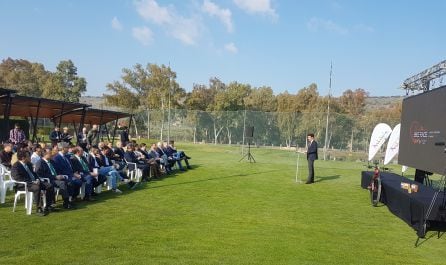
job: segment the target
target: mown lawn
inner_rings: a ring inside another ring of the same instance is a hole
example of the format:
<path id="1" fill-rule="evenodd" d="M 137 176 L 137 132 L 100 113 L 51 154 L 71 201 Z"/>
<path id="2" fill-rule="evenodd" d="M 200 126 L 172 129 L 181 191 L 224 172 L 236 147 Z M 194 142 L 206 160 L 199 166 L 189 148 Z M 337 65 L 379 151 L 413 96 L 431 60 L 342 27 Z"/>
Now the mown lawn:
<path id="1" fill-rule="evenodd" d="M 237 162 L 241 158 L 239 148 L 208 145 L 181 145 L 192 158 L 194 169 L 141 186 L 135 190 L 129 191 L 123 186 L 124 193 L 120 196 L 104 191 L 94 203 L 79 203 L 76 210 L 53 213 L 46 217 L 26 216 L 21 201 L 16 212 L 12 213 L 12 197 L 10 192 L 6 204 L 0 205 L 0 264 L 346 264 L 444 264 L 446 238 L 431 238 L 417 248 L 413 248 L 416 237 L 415 231 L 388 211 L 386 206 L 374 208 L 370 205 L 367 191 L 360 189 L 360 173 L 364 168 L 363 163 L 316 161 L 316 185 L 295 184 L 296 154 L 291 152 L 265 149 L 253 149 L 253 154 L 258 163 Z M 304 179 L 306 175 L 306 162 L 301 155 L 300 177 Z"/>

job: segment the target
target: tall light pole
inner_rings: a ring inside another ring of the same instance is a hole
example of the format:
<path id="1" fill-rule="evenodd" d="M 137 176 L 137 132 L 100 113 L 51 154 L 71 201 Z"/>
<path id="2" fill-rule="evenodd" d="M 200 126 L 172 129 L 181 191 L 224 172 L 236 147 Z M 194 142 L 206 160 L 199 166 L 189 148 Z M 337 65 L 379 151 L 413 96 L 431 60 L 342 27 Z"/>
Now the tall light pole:
<path id="1" fill-rule="evenodd" d="M 323 155 L 324 161 L 326 160 L 326 154 L 328 146 L 328 131 L 329 123 L 330 105 L 331 90 L 332 80 L 332 63 L 331 61 L 330 68 L 330 72 L 329 87 L 328 96 L 327 109 L 326 124 L 325 139 Z"/>

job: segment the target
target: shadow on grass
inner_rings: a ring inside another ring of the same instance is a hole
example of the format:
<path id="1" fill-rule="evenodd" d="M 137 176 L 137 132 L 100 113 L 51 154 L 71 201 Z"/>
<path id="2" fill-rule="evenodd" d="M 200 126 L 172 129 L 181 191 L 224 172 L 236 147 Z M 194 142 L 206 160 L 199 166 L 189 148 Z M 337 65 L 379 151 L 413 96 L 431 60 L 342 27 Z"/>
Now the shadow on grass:
<path id="1" fill-rule="evenodd" d="M 163 185 L 158 186 L 154 187 L 149 187 L 149 189 L 153 189 L 165 187 L 183 185 L 197 183 L 210 181 L 226 179 L 231 178 L 241 177 L 245 177 L 255 175 L 266 173 L 270 173 L 275 172 L 282 171 L 281 169 L 279 170 L 261 171 L 262 172 L 247 173 L 235 174 L 227 176 L 211 178 L 204 179 L 192 181 L 190 181 L 178 183 Z"/>
<path id="2" fill-rule="evenodd" d="M 321 182 L 333 180 L 340 178 L 340 175 L 332 175 L 334 176 L 318 177 L 315 181 L 316 183 Z"/>

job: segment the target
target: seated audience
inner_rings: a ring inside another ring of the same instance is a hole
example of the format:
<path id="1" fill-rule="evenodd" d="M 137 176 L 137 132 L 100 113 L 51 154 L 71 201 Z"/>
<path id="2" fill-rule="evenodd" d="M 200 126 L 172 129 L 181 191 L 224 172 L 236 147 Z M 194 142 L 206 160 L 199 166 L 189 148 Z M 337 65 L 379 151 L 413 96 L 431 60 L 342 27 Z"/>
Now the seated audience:
<path id="1" fill-rule="evenodd" d="M 73 155 L 70 160 L 71 160 L 71 164 L 74 172 L 79 174 L 81 177 L 83 182 L 85 182 L 85 195 L 84 200 L 89 201 L 93 201 L 94 192 L 94 188 L 102 184 L 106 181 L 106 177 L 98 174 L 98 172 L 94 172 L 93 168 L 89 167 L 88 163 L 85 158 L 83 149 L 80 147 L 74 147 L 73 150 Z"/>
<path id="2" fill-rule="evenodd" d="M 127 150 L 124 155 L 126 162 L 135 163 L 137 167 L 138 168 L 142 170 L 142 181 L 147 181 L 149 180 L 150 172 L 150 168 L 148 164 L 147 164 L 142 160 L 138 159 L 134 151 L 134 146 L 133 144 L 129 144 L 126 146 Z"/>
<path id="3" fill-rule="evenodd" d="M 66 154 L 68 154 L 68 144 L 63 142 L 58 144 L 57 149 L 53 149 L 57 153 L 52 159 L 57 175 L 62 175 L 67 176 L 68 180 L 68 193 L 72 198 L 72 202 L 78 196 L 83 183 L 82 176 L 78 173 L 73 171 L 72 164 L 71 166 L 70 157 Z"/>
<path id="4" fill-rule="evenodd" d="M 184 160 L 186 164 L 188 169 L 192 169 L 191 168 L 188 160 L 192 158 L 188 156 L 183 152 L 185 151 L 177 151 L 176 147 L 174 145 L 174 141 L 170 141 L 169 145 L 167 145 L 166 150 L 166 152 L 168 156 L 172 156 L 177 162 L 179 166 L 180 170 L 182 168 L 181 164 L 181 160 Z"/>
<path id="5" fill-rule="evenodd" d="M 123 192 L 117 188 L 117 184 L 120 179 L 121 181 L 121 177 L 119 173 L 115 168 L 113 165 L 105 166 L 103 163 L 101 155 L 98 148 L 94 147 L 90 148 L 90 154 L 88 158 L 89 166 L 90 168 L 97 169 L 99 176 L 110 176 L 111 178 L 111 184 L 113 192 L 119 193 Z"/>
<path id="6" fill-rule="evenodd" d="M 41 181 L 38 177 L 32 170 L 32 166 L 30 162 L 30 156 L 28 152 L 24 150 L 19 150 L 17 153 L 17 157 L 18 161 L 14 163 L 11 169 L 11 174 L 14 180 L 21 182 L 26 182 L 28 191 L 33 192 L 33 201 L 35 202 L 37 209 L 37 213 L 39 216 L 43 216 L 48 215 L 49 209 L 48 202 L 45 209 L 41 197 L 41 191 L 44 190 L 45 191 L 46 201 L 51 203 L 51 198 L 52 194 L 51 191 L 53 188 L 49 182 Z M 24 184 L 17 184 L 16 188 L 19 190 L 24 190 Z"/>
<path id="7" fill-rule="evenodd" d="M 54 187 L 59 188 L 59 193 L 63 199 L 63 207 L 66 209 L 70 209 L 74 206 L 69 202 L 68 183 L 68 176 L 62 175 L 58 175 L 51 159 L 53 158 L 53 152 L 51 148 L 48 148 L 44 150 L 42 159 L 39 160 L 36 165 L 36 172 L 39 178 L 46 178 L 50 179 L 50 182 Z M 56 200 L 55 195 L 51 197 L 51 204 L 55 204 Z"/>
<path id="8" fill-rule="evenodd" d="M 34 146 L 32 148 L 33 152 L 31 156 L 31 162 L 34 167 L 34 169 L 36 164 L 41 158 L 42 149 L 41 146 L 38 144 L 34 144 Z"/>

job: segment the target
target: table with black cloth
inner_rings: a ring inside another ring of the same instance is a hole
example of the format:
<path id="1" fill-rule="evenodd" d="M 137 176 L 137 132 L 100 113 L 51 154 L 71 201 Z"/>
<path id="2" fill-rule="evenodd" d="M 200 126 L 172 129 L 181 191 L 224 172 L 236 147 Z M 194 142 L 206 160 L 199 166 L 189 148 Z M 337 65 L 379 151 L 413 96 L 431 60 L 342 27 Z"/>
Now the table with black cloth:
<path id="1" fill-rule="evenodd" d="M 424 237 L 424 231 L 423 226 L 425 217 L 435 192 L 433 188 L 418 183 L 394 173 L 386 172 L 381 172 L 380 174 L 382 186 L 382 192 L 380 201 L 386 205 L 392 213 L 399 217 L 416 230 L 419 237 Z M 440 192 L 429 216 L 427 220 L 430 226 L 430 230 L 443 229 L 446 227 L 446 211 L 442 207 L 444 196 L 443 192 Z M 361 179 L 361 187 L 366 189 L 369 185 L 373 176 L 374 172 L 367 171 L 363 171 Z M 408 193 L 408 190 L 401 188 L 401 182 L 418 185 L 418 192 Z"/>

